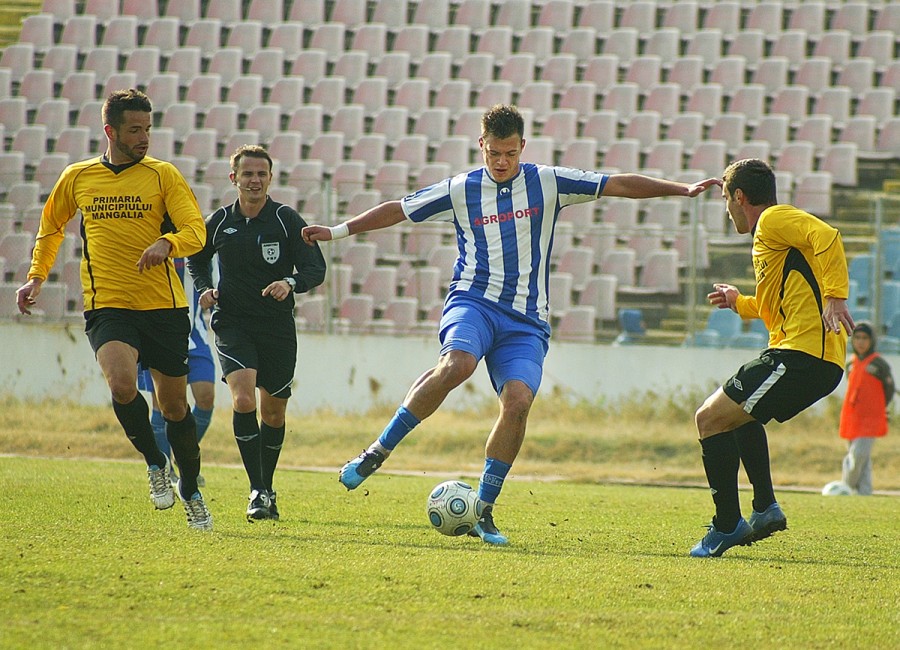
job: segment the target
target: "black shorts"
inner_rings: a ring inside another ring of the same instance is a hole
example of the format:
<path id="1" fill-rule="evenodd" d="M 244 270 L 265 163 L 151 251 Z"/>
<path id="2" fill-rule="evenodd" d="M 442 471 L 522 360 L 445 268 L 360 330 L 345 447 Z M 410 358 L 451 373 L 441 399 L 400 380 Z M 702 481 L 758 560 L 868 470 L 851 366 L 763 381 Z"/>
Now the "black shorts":
<path id="1" fill-rule="evenodd" d="M 188 374 L 188 341 L 191 329 L 191 323 L 187 308 L 148 310 L 132 310 L 117 308 L 101 308 L 85 312 L 85 332 L 95 354 L 103 344 L 112 341 L 124 342 L 137 350 L 139 363 L 145 367 L 155 369 L 167 376 L 180 377 Z"/>
<path id="2" fill-rule="evenodd" d="M 724 384 L 723 391 L 735 402 L 743 405 L 743 409 L 763 425 L 773 418 L 779 422 L 788 420 L 829 394 L 838 386 L 843 374 L 843 368 L 835 364 L 812 356 L 803 352 L 791 350 L 767 349 L 762 352 L 758 358 L 742 366 L 735 375 Z"/>
<path id="3" fill-rule="evenodd" d="M 216 311 L 211 318 L 211 327 L 215 334 L 217 352 L 224 377 L 237 370 L 251 368 L 257 371 L 256 385 L 276 397 L 286 399 L 290 397 L 296 364 L 297 350 L 297 337 L 295 321 L 290 313 L 286 313 L 283 318 L 277 317 L 261 320 L 235 319 Z"/>

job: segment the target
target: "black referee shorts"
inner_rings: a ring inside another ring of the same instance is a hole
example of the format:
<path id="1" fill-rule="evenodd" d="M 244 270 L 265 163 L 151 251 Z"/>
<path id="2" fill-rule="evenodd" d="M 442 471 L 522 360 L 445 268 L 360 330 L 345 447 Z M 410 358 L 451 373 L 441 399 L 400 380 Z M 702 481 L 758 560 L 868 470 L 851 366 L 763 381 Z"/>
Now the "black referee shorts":
<path id="1" fill-rule="evenodd" d="M 743 405 L 743 409 L 761 423 L 765 424 L 773 419 L 783 423 L 829 394 L 837 387 L 843 374 L 843 368 L 835 364 L 796 350 L 767 349 L 762 352 L 758 358 L 742 366 L 735 375 L 724 384 L 723 391 L 735 402 Z"/>
<path id="2" fill-rule="evenodd" d="M 237 370 L 251 368 L 257 371 L 257 385 L 276 397 L 286 399 L 290 397 L 296 364 L 297 350 L 297 338 L 295 321 L 289 312 L 284 318 L 276 317 L 254 320 L 242 318 L 237 319 L 215 311 L 211 319 L 211 328 L 215 332 L 217 352 L 224 377 Z"/>
<path id="3" fill-rule="evenodd" d="M 117 308 L 103 308 L 87 311 L 85 315 L 85 332 L 95 354 L 103 344 L 112 341 L 124 342 L 138 351 L 140 364 L 147 368 L 154 368 L 166 376 L 179 377 L 188 375 L 188 342 L 191 326 L 188 308 L 180 308 L 149 310 L 132 310 Z"/>

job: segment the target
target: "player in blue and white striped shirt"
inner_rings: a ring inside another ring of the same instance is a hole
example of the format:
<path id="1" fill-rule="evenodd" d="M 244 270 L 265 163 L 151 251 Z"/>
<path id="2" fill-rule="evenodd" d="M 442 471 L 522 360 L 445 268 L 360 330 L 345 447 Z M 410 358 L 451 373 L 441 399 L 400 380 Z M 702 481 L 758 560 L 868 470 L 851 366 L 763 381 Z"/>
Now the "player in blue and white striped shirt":
<path id="1" fill-rule="evenodd" d="M 486 442 L 486 462 L 479 486 L 479 497 L 484 503 L 484 515 L 473 531 L 488 544 L 508 543 L 493 523 L 493 506 L 524 439 L 528 413 L 540 384 L 550 333 L 548 318 L 548 282 L 555 224 L 562 207 L 595 200 L 602 196 L 641 198 L 668 196 L 695 197 L 719 181 L 710 179 L 691 185 L 634 174 L 609 174 L 519 162 L 525 143 L 523 118 L 513 105 L 496 105 L 482 115 L 482 134 L 479 141 L 485 166 L 429 186 L 398 201 L 387 201 L 335 227 L 309 226 L 302 231 L 306 242 L 328 241 L 405 222 L 448 221 L 455 227 L 459 252 L 440 323 L 441 352 L 437 365 L 418 378 L 383 433 L 368 449 L 341 469 L 340 481 L 352 490 L 378 469 L 395 447 L 414 427 L 437 410 L 449 393 L 472 375 L 483 357 L 500 403 L 500 414 Z"/>

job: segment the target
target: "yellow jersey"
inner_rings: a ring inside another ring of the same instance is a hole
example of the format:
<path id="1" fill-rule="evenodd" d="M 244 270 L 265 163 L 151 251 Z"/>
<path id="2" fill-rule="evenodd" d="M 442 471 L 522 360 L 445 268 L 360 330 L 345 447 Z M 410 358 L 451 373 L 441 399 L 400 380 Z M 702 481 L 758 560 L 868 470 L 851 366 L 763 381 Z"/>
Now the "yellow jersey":
<path id="1" fill-rule="evenodd" d="M 205 224 L 194 194 L 181 174 L 172 164 L 146 156 L 139 162 L 118 166 L 108 163 L 104 156 L 72 164 L 65 169 L 53 189 L 43 209 L 28 278 L 46 279 L 65 235 L 66 224 L 80 211 L 82 247 L 81 276 L 85 311 L 107 307 L 141 310 L 187 307 L 183 285 L 174 267 L 174 258 L 185 257 L 200 251 L 205 243 Z M 172 244 L 170 258 L 163 264 L 139 272 L 137 264 L 144 250 L 162 237 Z"/>
<path id="2" fill-rule="evenodd" d="M 762 212 L 754 230 L 752 255 L 757 287 L 755 296 L 739 296 L 736 305 L 738 313 L 744 318 L 761 318 L 770 332 L 769 347 L 801 351 L 843 367 L 845 361 L 847 337 L 843 330 L 839 335 L 827 330 L 822 320 L 825 298 L 847 299 L 849 290 L 848 268 L 840 233 L 837 229 L 808 213 L 790 205 L 773 205 Z"/>

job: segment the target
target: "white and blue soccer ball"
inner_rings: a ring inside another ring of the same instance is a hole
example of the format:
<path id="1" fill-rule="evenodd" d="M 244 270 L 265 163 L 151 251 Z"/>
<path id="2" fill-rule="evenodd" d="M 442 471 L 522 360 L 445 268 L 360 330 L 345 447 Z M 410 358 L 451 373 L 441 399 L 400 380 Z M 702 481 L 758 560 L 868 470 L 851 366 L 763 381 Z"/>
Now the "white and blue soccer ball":
<path id="1" fill-rule="evenodd" d="M 451 480 L 439 484 L 433 488 L 428 498 L 426 512 L 431 525 L 440 533 L 449 536 L 461 536 L 471 531 L 480 518 L 483 510 L 483 503 L 478 498 L 477 492 L 469 485 L 461 481 Z"/>
<path id="2" fill-rule="evenodd" d="M 852 490 L 847 484 L 839 480 L 828 482 L 822 489 L 822 495 L 827 496 L 848 496 L 852 495 Z"/>

